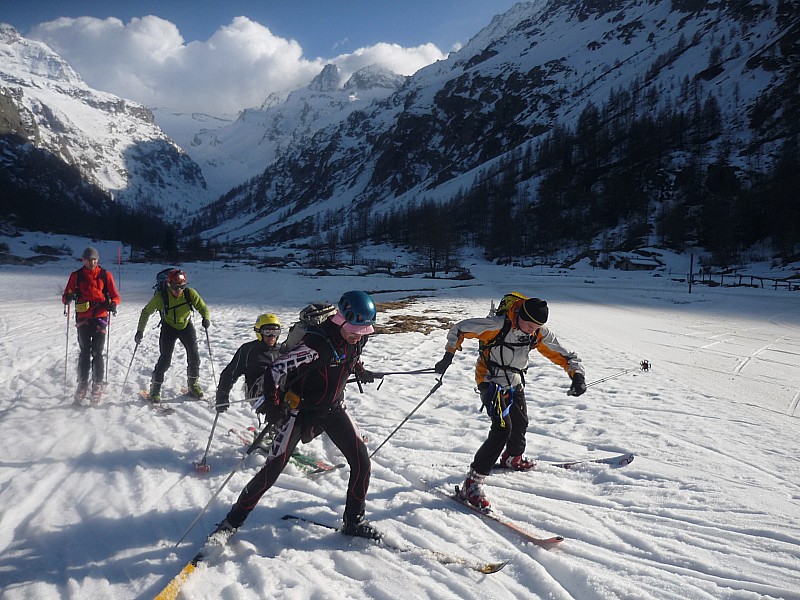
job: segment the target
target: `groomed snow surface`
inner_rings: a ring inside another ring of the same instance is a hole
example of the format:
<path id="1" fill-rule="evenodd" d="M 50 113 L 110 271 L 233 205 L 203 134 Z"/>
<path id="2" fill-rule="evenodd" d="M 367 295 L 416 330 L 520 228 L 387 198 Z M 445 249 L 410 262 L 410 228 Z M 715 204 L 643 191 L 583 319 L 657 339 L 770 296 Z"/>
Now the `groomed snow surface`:
<path id="1" fill-rule="evenodd" d="M 183 265 L 191 282 L 211 308 L 213 373 L 201 328 L 202 384 L 213 399 L 214 381 L 240 344 L 253 338 L 252 326 L 259 312 L 276 312 L 286 326 L 309 301 L 335 301 L 347 289 L 366 289 L 380 303 L 414 297 L 409 305 L 381 312 L 380 322 L 405 314 L 427 323 L 486 315 L 492 301 L 513 290 L 547 299 L 552 330 L 583 359 L 589 383 L 627 371 L 591 387 L 582 398 L 567 397 L 568 375 L 534 351 L 528 377 L 528 456 L 546 460 L 598 458 L 630 450 L 635 462 L 621 469 L 589 464 L 570 471 L 544 466 L 529 473 L 497 473 L 487 478 L 487 491 L 496 509 L 534 534 L 565 536 L 558 550 L 543 550 L 418 487 L 421 479 L 447 490 L 460 483 L 490 424 L 472 387 L 477 344 L 469 340 L 446 374 L 442 386 L 373 457 L 367 516 L 396 544 L 412 544 L 477 561 L 510 561 L 500 573 L 485 576 L 458 565 L 442 565 L 421 553 L 397 554 L 366 540 L 347 538 L 335 531 L 280 520 L 291 512 L 338 526 L 343 510 L 347 468 L 312 480 L 290 464 L 219 559 L 201 566 L 184 584 L 181 599 L 509 599 L 800 599 L 800 294 L 772 289 L 687 287 L 668 275 L 581 270 L 565 272 L 475 264 L 472 281 L 356 276 L 313 277 L 296 270 L 270 270 L 220 263 Z M 72 407 L 78 349 L 74 326 L 67 326 L 58 294 L 78 262 L 66 258 L 46 266 L 0 268 L 0 599 L 17 600 L 153 598 L 185 564 L 265 460 L 255 453 L 236 472 L 180 546 L 174 544 L 240 460 L 244 447 L 226 432 L 257 423 L 248 405 L 240 403 L 220 417 L 207 459 L 212 472 L 201 477 L 192 465 L 204 455 L 215 413 L 208 403 L 177 397 L 185 381 L 185 355 L 179 344 L 165 386 L 165 400 L 177 412 L 161 417 L 138 399 L 158 356 L 157 316 L 152 317 L 135 357 L 133 338 L 140 310 L 151 296 L 154 274 L 166 265 L 121 265 L 122 304 L 110 330 L 109 390 L 101 407 Z M 382 386 L 348 387 L 347 407 L 374 450 L 436 383 L 433 375 L 387 377 Z M 434 331 L 375 335 L 366 347 L 363 362 L 377 372 L 431 368 L 443 352 L 446 330 L 440 323 Z M 342 457 L 324 435 L 302 449 L 336 464 Z M 116 258 L 102 249 L 101 264 L 119 276 Z M 638 369 L 642 359 L 653 364 L 649 373 Z M 238 383 L 231 400 L 244 399 Z M 121 384 L 132 364 L 127 391 Z"/>

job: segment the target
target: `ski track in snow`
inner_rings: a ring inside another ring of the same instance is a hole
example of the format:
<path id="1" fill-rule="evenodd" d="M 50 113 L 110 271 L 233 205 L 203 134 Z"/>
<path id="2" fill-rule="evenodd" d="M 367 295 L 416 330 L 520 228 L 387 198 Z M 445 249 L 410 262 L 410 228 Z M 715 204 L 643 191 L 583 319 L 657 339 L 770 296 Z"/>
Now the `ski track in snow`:
<path id="1" fill-rule="evenodd" d="M 796 413 L 800 395 L 800 304 L 792 293 L 767 290 L 697 290 L 688 296 L 679 285 L 638 273 L 606 280 L 598 274 L 554 277 L 523 269 L 476 265 L 472 281 L 394 279 L 382 276 L 314 278 L 287 271 L 195 264 L 184 267 L 212 311 L 211 343 L 217 377 L 238 346 L 252 337 L 252 322 L 260 312 L 276 311 L 287 326 L 308 301 L 336 299 L 346 289 L 396 290 L 374 294 L 378 301 L 420 296 L 398 313 L 457 318 L 486 315 L 490 302 L 511 289 L 543 296 L 551 306 L 551 326 L 562 342 L 581 356 L 589 382 L 635 369 L 591 387 L 580 399 L 566 396 L 570 381 L 562 371 L 534 352 L 526 390 L 530 420 L 527 455 L 547 460 L 590 458 L 631 450 L 637 458 L 623 469 L 588 463 L 568 470 L 543 466 L 530 473 L 497 473 L 487 478 L 487 491 L 497 510 L 537 535 L 565 535 L 566 541 L 550 552 L 527 543 L 417 486 L 421 479 L 448 490 L 461 481 L 489 426 L 472 386 L 477 342 L 467 341 L 443 379 L 444 384 L 374 456 L 367 514 L 393 543 L 431 549 L 476 562 L 510 560 L 500 573 L 484 576 L 458 565 L 441 565 L 422 552 L 398 553 L 310 525 L 280 521 L 283 514 L 300 514 L 335 525 L 340 524 L 348 468 L 310 479 L 291 464 L 219 559 L 199 568 L 184 585 L 182 598 L 238 600 L 256 598 L 398 598 L 713 599 L 800 598 L 800 471 Z M 158 354 L 157 317 L 152 318 L 132 364 L 133 337 L 140 310 L 149 298 L 156 265 L 125 265 L 120 312 L 112 321 L 107 395 L 100 407 L 71 406 L 78 349 L 73 326 L 65 344 L 66 322 L 58 296 L 74 262 L 30 268 L 3 267 L 0 294 L 0 435 L 5 447 L 0 460 L 0 573 L 2 600 L 73 598 L 152 598 L 182 567 L 264 460 L 258 453 L 249 456 L 179 547 L 174 544 L 242 457 L 243 445 L 225 432 L 257 423 L 248 406 L 237 404 L 220 417 L 207 460 L 212 472 L 200 477 L 191 465 L 203 456 L 215 414 L 208 403 L 177 396 L 185 385 L 185 354 L 178 343 L 165 384 L 165 400 L 177 413 L 160 417 L 140 399 Z M 382 385 L 348 389 L 347 407 L 375 449 L 434 386 L 434 376 L 388 376 Z M 375 371 L 429 368 L 443 353 L 445 330 L 417 333 L 375 336 L 365 350 L 364 363 Z M 324 435 L 302 448 L 333 463 L 342 462 L 337 450 Z M 210 400 L 215 391 L 204 334 L 200 329 L 201 381 Z M 634 368 L 645 358 L 654 366 L 647 373 Z M 243 399 L 240 379 L 231 398 Z M 130 363 L 126 392 L 121 387 Z"/>

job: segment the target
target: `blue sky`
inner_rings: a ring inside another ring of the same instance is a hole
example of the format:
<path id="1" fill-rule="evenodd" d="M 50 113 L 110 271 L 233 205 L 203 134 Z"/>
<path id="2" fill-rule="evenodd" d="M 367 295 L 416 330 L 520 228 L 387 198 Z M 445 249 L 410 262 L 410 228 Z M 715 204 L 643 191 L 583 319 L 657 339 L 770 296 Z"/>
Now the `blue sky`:
<path id="1" fill-rule="evenodd" d="M 181 112 L 202 112 L 214 115 L 233 115 L 245 108 L 257 107 L 273 92 L 287 92 L 308 84 L 327 62 L 338 65 L 344 82 L 357 69 L 376 64 L 407 76 L 464 45 L 496 16 L 517 3 L 512 0 L 338 0 L 246 0 L 242 1 L 190 0 L 0 0 L 0 22 L 10 23 L 26 38 L 46 43 L 69 63 L 91 87 L 139 102 L 151 108 L 166 108 Z"/>
<path id="2" fill-rule="evenodd" d="M 394 43 L 406 47 L 432 43 L 445 53 L 466 42 L 490 21 L 493 15 L 504 12 L 516 2 L 512 0 L 283 0 L 235 0 L 226 2 L 218 0 L 0 0 L 0 21 L 8 22 L 26 36 L 36 24 L 62 17 L 90 16 L 102 19 L 113 16 L 127 23 L 131 18 L 155 15 L 175 24 L 186 42 L 208 40 L 218 28 L 228 24 L 237 16 L 245 16 L 265 26 L 277 36 L 296 40 L 303 49 L 306 58 L 331 57 L 381 42 Z"/>

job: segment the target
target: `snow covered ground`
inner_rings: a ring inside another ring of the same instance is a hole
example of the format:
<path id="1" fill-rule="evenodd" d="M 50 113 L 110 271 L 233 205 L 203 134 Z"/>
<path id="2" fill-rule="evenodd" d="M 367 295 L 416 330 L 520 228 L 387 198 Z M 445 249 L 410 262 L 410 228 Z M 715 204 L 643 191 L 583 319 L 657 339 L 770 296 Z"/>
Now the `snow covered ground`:
<path id="1" fill-rule="evenodd" d="M 476 343 L 468 342 L 444 377 L 443 385 L 374 457 L 367 516 L 396 544 L 409 543 L 478 561 L 510 560 L 502 572 L 484 576 L 457 565 L 444 566 L 421 554 L 397 554 L 370 542 L 309 525 L 286 523 L 280 517 L 291 512 L 337 525 L 342 515 L 346 468 L 311 481 L 291 464 L 231 543 L 222 559 L 199 568 L 184 585 L 181 598 L 204 599 L 507 599 L 715 599 L 800 598 L 800 294 L 785 290 L 695 287 L 692 294 L 668 276 L 584 270 L 562 272 L 475 264 L 471 281 L 355 276 L 314 277 L 299 273 L 217 263 L 184 265 L 190 280 L 212 309 L 210 338 L 217 377 L 239 344 L 252 338 L 252 325 L 259 312 L 275 311 L 287 325 L 308 301 L 335 300 L 347 289 L 368 289 L 379 302 L 415 297 L 409 305 L 379 314 L 385 324 L 393 314 L 428 320 L 485 316 L 492 300 L 513 289 L 548 300 L 552 327 L 564 344 L 582 356 L 589 382 L 631 370 L 593 386 L 580 398 L 567 397 L 568 376 L 535 352 L 528 378 L 528 455 L 546 460 L 601 457 L 627 450 L 636 454 L 635 462 L 619 469 L 590 464 L 570 471 L 545 466 L 528 473 L 499 473 L 488 478 L 488 492 L 496 509 L 536 534 L 561 534 L 567 539 L 553 551 L 531 545 L 413 484 L 423 479 L 447 489 L 460 482 L 489 425 L 472 387 Z M 3 600 L 73 598 L 152 598 L 182 568 L 264 459 L 250 456 L 177 549 L 175 543 L 240 459 L 244 448 L 225 432 L 256 423 L 253 414 L 241 403 L 220 418 L 208 457 L 212 473 L 200 477 L 191 466 L 204 452 L 215 413 L 206 403 L 174 397 L 185 383 L 185 355 L 179 346 L 167 377 L 165 397 L 176 413 L 160 417 L 138 399 L 157 357 L 157 330 L 152 319 L 133 362 L 133 334 L 159 265 L 122 265 L 120 314 L 112 321 L 108 395 L 99 408 L 71 407 L 78 351 L 74 327 L 67 328 L 58 294 L 78 262 L 66 258 L 44 266 L 0 266 L 0 596 Z M 382 386 L 349 389 L 348 408 L 375 449 L 435 384 L 434 376 L 388 376 Z M 367 367 L 385 371 L 427 368 L 442 356 L 445 328 L 426 334 L 413 332 L 374 336 L 364 351 Z M 342 458 L 324 436 L 303 448 L 334 463 Z M 115 247 L 101 244 L 101 264 L 117 275 Z M 213 394 L 213 376 L 203 338 L 202 384 Z M 120 388 L 132 360 L 128 392 Z M 643 359 L 653 364 L 649 373 L 637 369 Z"/>

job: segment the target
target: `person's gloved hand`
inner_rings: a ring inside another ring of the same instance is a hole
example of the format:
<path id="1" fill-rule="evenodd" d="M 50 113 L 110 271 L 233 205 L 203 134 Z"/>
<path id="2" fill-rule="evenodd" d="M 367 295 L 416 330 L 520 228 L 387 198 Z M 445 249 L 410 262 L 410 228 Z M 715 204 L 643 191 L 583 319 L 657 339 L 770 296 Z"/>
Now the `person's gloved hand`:
<path id="1" fill-rule="evenodd" d="M 362 367 L 357 374 L 357 378 L 359 382 L 364 383 L 373 383 L 375 380 L 375 376 L 373 372 Z"/>
<path id="2" fill-rule="evenodd" d="M 572 378 L 572 383 L 567 395 L 574 396 L 579 396 L 587 391 L 587 386 L 585 381 L 585 377 L 581 372 L 576 372 Z"/>
<path id="3" fill-rule="evenodd" d="M 69 304 L 71 302 L 76 301 L 78 297 L 76 293 L 68 293 L 70 294 L 66 294 L 64 298 L 64 302 L 65 304 Z"/>
<path id="4" fill-rule="evenodd" d="M 136 344 L 138 344 L 142 341 L 143 337 L 143 333 L 139 331 L 137 331 L 134 337 L 134 340 Z"/>
<path id="5" fill-rule="evenodd" d="M 222 390 L 217 390 L 215 400 L 215 408 L 217 413 L 223 413 L 227 411 L 229 407 L 229 394 L 221 391 Z"/>
<path id="6" fill-rule="evenodd" d="M 444 374 L 452 362 L 454 354 L 449 352 L 445 352 L 441 360 L 436 363 L 434 369 L 437 374 Z"/>
<path id="7" fill-rule="evenodd" d="M 211 323 L 209 319 L 203 318 L 202 323 L 203 328 L 207 329 L 209 328 Z"/>
<path id="8" fill-rule="evenodd" d="M 281 404 L 281 400 L 278 388 L 273 388 L 271 392 L 268 390 L 254 402 L 253 407 L 256 413 L 264 415 L 272 408 Z"/>
<path id="9" fill-rule="evenodd" d="M 107 310 L 112 313 L 116 316 L 117 312 L 117 306 L 115 302 L 111 301 L 110 300 L 107 304 Z"/>

